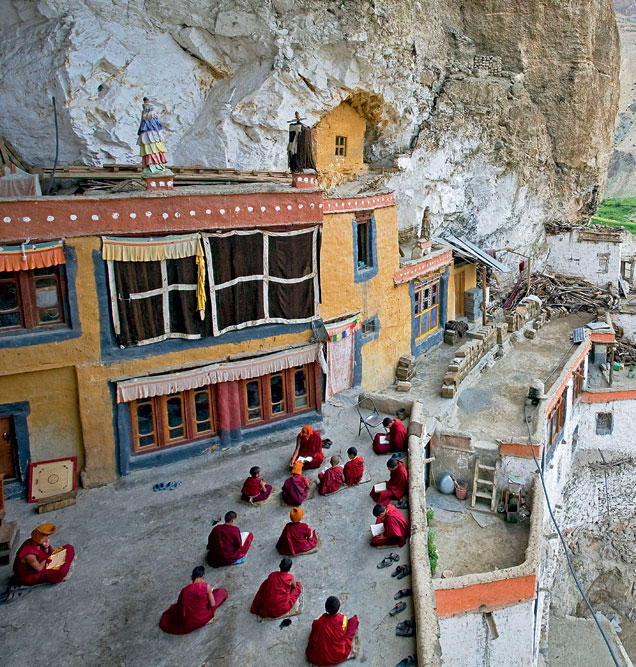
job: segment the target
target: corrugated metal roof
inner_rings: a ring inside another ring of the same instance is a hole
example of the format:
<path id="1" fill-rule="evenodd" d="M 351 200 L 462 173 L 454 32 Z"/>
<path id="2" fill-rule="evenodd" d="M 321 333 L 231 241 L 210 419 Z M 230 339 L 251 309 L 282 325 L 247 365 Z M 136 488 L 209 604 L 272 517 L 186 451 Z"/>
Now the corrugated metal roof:
<path id="1" fill-rule="evenodd" d="M 441 238 L 445 241 L 460 255 L 488 266 L 496 271 L 503 272 L 510 272 L 509 268 L 487 254 L 481 249 L 467 240 L 459 238 L 447 233 Z"/>

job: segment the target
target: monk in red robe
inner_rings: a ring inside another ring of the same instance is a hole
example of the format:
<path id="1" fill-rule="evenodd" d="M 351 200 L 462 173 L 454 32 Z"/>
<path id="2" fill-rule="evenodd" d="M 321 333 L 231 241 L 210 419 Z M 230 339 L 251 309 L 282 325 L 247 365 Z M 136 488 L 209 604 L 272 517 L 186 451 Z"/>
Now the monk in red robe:
<path id="1" fill-rule="evenodd" d="M 387 417 L 383 421 L 384 428 L 388 430 L 388 435 L 376 433 L 373 443 L 373 449 L 376 454 L 386 454 L 392 452 L 406 452 L 408 448 L 408 443 L 407 432 L 403 424 L 400 419 Z M 385 443 L 380 440 L 385 438 L 389 441 Z"/>
<path id="2" fill-rule="evenodd" d="M 13 568 L 15 576 L 20 585 L 27 586 L 42 584 L 57 584 L 64 580 L 70 573 L 75 554 L 74 549 L 71 545 L 67 544 L 54 550 L 48 538 L 56 532 L 56 526 L 51 523 L 45 523 L 35 528 L 31 533 L 31 537 L 24 542 L 17 551 Z M 63 564 L 58 566 L 52 565 L 51 561 L 52 555 L 62 550 L 66 550 L 65 557 Z"/>
<path id="3" fill-rule="evenodd" d="M 310 551 L 316 548 L 318 540 L 315 530 L 310 528 L 306 523 L 300 521 L 305 514 L 301 508 L 295 507 L 290 512 L 290 516 L 291 522 L 286 524 L 276 545 L 277 550 L 281 555 L 294 556 Z"/>
<path id="4" fill-rule="evenodd" d="M 166 633 L 180 635 L 187 634 L 209 623 L 214 619 L 216 610 L 228 598 L 228 591 L 224 588 L 212 589 L 209 583 L 204 581 L 205 571 L 204 566 L 196 566 L 191 573 L 192 583 L 182 589 L 176 603 L 170 606 L 162 615 L 158 626 Z"/>
<path id="5" fill-rule="evenodd" d="M 358 617 L 354 616 L 349 619 L 339 612 L 340 602 L 336 596 L 330 596 L 327 600 L 325 606 L 326 613 L 319 618 L 313 621 L 306 651 L 306 655 L 308 662 L 319 667 L 326 667 L 339 664 L 347 660 L 352 650 L 353 639 L 359 626 Z"/>
<path id="6" fill-rule="evenodd" d="M 401 461 L 391 457 L 387 462 L 387 466 L 390 472 L 390 477 L 386 484 L 386 490 L 377 492 L 372 489 L 370 496 L 375 502 L 385 506 L 389 504 L 394 499 L 399 500 L 404 496 L 408 494 L 408 473 L 405 467 Z"/>
<path id="7" fill-rule="evenodd" d="M 347 451 L 349 461 L 344 466 L 344 476 L 345 484 L 350 486 L 359 484 L 362 478 L 364 470 L 364 459 L 358 456 L 356 447 L 350 447 Z"/>
<path id="8" fill-rule="evenodd" d="M 208 552 L 207 557 L 207 561 L 209 565 L 216 568 L 228 565 L 237 564 L 244 561 L 253 539 L 252 533 L 243 536 L 236 525 L 237 514 L 233 511 L 228 511 L 224 518 L 225 523 L 216 525 L 212 530 L 209 536 L 207 546 Z"/>
<path id="9" fill-rule="evenodd" d="M 319 468 L 325 458 L 322 452 L 322 440 L 319 432 L 313 430 L 309 425 L 304 425 L 297 437 L 296 447 L 290 462 L 290 467 L 293 467 L 299 457 L 307 458 L 311 458 L 311 461 L 303 461 L 304 469 L 311 469 Z"/>
<path id="10" fill-rule="evenodd" d="M 279 572 L 272 572 L 261 585 L 253 601 L 250 609 L 251 613 L 256 614 L 263 618 L 276 618 L 288 613 L 297 602 L 302 591 L 302 583 L 294 581 L 293 575 L 289 573 L 293 561 L 288 556 L 280 561 Z"/>
<path id="11" fill-rule="evenodd" d="M 302 474 L 303 468 L 303 462 L 297 460 L 292 468 L 292 475 L 283 483 L 282 490 L 282 494 L 284 502 L 289 505 L 296 506 L 300 506 L 307 497 L 310 484 L 309 480 Z"/>
<path id="12" fill-rule="evenodd" d="M 319 479 L 318 490 L 321 495 L 328 495 L 334 493 L 340 489 L 344 482 L 344 473 L 343 468 L 340 464 L 340 457 L 337 455 L 333 455 L 330 460 L 331 467 L 324 472 L 318 475 Z"/>
<path id="13" fill-rule="evenodd" d="M 410 529 L 409 522 L 399 510 L 389 503 L 386 507 L 380 504 L 376 504 L 373 510 L 373 514 L 376 518 L 376 524 L 383 524 L 384 530 L 382 534 L 373 537 L 371 541 L 371 546 L 377 547 L 386 546 L 404 546 L 410 533 Z"/>
<path id="14" fill-rule="evenodd" d="M 269 498 L 272 490 L 272 486 L 265 483 L 265 481 L 261 479 L 261 470 L 259 466 L 255 466 L 250 469 L 250 476 L 245 481 L 242 488 L 242 500 L 252 503 L 261 502 Z"/>

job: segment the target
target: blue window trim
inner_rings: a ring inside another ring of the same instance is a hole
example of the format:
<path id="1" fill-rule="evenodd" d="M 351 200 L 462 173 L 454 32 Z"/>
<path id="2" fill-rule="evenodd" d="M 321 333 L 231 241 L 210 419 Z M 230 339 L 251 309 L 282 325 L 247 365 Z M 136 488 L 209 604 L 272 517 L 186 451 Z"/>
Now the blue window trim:
<path id="1" fill-rule="evenodd" d="M 13 426 L 17 451 L 17 479 L 5 483 L 5 494 L 7 498 L 14 498 L 20 496 L 25 496 L 30 460 L 30 445 L 27 421 L 27 418 L 30 413 L 30 404 L 26 401 L 22 402 L 10 403 L 0 405 L 0 417 L 11 417 L 13 420 Z"/>
<path id="2" fill-rule="evenodd" d="M 362 268 L 358 268 L 358 255 L 357 232 L 358 221 L 354 218 L 352 220 L 353 261 L 354 277 L 354 283 L 364 282 L 369 280 L 378 274 L 377 241 L 376 220 L 373 214 L 368 222 L 369 226 L 369 233 L 368 237 L 369 249 L 369 264 Z"/>
<path id="3" fill-rule="evenodd" d="M 64 305 L 67 323 L 55 327 L 29 330 L 20 330 L 0 333 L 0 348 L 13 348 L 64 341 L 81 336 L 81 330 L 76 290 L 77 268 L 77 258 L 74 248 L 65 244 L 64 251 L 66 263 L 59 266 L 66 283 L 66 291 L 67 299 Z"/>
<path id="4" fill-rule="evenodd" d="M 266 324 L 228 332 L 219 336 L 209 336 L 194 340 L 172 339 L 146 345 L 121 348 L 117 342 L 113 331 L 106 262 L 103 261 L 100 251 L 94 250 L 93 257 L 95 280 L 100 316 L 99 320 L 101 360 L 108 363 L 136 359 L 141 359 L 170 353 L 190 350 L 200 348 L 212 348 L 219 345 L 266 338 L 286 334 L 312 331 L 312 322 L 296 324 Z"/>
<path id="5" fill-rule="evenodd" d="M 448 286 L 449 276 L 449 267 L 446 268 L 440 279 L 439 308 L 439 324 L 438 328 L 418 342 L 416 340 L 418 334 L 415 330 L 414 320 L 415 284 L 412 280 L 409 284 L 409 291 L 411 306 L 410 322 L 411 330 L 411 355 L 418 356 L 443 340 L 445 326 L 447 319 Z"/>
<path id="6" fill-rule="evenodd" d="M 380 327 L 380 323 L 379 316 L 376 314 L 363 322 L 361 329 L 355 332 L 354 349 L 354 369 L 353 386 L 361 385 L 362 381 L 362 348 L 366 343 L 379 339 Z M 363 330 L 364 325 L 373 322 L 375 325 L 375 329 L 371 334 L 364 335 Z"/>

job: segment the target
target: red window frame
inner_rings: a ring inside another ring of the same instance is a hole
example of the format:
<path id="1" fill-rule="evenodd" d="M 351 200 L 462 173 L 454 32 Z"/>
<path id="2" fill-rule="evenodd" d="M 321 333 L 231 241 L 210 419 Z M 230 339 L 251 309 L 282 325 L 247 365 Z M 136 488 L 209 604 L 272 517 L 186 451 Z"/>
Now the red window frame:
<path id="1" fill-rule="evenodd" d="M 564 390 L 551 411 L 548 417 L 548 449 L 551 449 L 555 445 L 557 440 L 563 429 L 565 423 L 566 405 L 566 399 L 567 391 Z"/>

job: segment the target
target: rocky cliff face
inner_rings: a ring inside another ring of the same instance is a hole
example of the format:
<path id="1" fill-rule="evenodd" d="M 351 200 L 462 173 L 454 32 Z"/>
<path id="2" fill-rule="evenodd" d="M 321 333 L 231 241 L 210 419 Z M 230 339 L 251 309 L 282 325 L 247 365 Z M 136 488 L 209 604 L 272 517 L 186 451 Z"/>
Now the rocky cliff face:
<path id="1" fill-rule="evenodd" d="M 618 97 L 618 41 L 611 0 L 490 0 L 481 3 L 432 0 L 182 0 L 178 4 L 154 0 L 6 0 L 0 8 L 3 109 L 0 130 L 31 165 L 52 163 L 54 144 L 50 97 L 55 94 L 60 111 L 61 163 L 137 162 L 135 136 L 142 96 L 155 100 L 165 127 L 170 160 L 174 163 L 249 168 L 285 168 L 286 123 L 297 109 L 313 123 L 345 99 L 367 117 L 366 160 L 385 169 L 382 173 L 371 170 L 373 186 L 387 185 L 397 190 L 401 228 L 418 234 L 423 215 L 433 231 L 451 227 L 492 248 L 510 245 L 539 248 L 545 220 L 582 221 L 593 209 L 603 188 Z M 349 188 L 368 187 L 368 179 Z"/>

